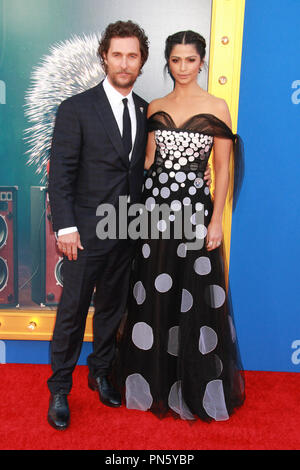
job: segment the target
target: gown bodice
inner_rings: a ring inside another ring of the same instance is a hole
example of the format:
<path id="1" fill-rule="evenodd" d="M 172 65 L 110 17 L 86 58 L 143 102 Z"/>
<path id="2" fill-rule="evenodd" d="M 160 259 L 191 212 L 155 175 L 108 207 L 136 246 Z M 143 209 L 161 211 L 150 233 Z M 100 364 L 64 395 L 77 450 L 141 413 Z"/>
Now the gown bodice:
<path id="1" fill-rule="evenodd" d="M 233 144 L 234 172 L 234 184 L 233 195 L 235 205 L 241 186 L 244 172 L 243 157 L 243 146 L 242 141 L 238 134 L 234 134 L 224 121 L 221 120 L 212 114 L 204 113 L 200 113 L 192 116 L 179 126 L 176 125 L 171 115 L 164 111 L 157 111 L 148 118 L 148 132 L 154 131 L 156 146 L 156 152 L 153 167 L 160 167 L 165 170 L 173 171 L 194 172 L 204 172 L 213 146 L 215 137 L 226 138 L 232 140 Z"/>
<path id="2" fill-rule="evenodd" d="M 161 166 L 168 170 L 183 171 L 189 171 L 196 172 L 205 170 L 211 151 L 213 143 L 213 137 L 202 133 L 182 130 L 163 130 L 157 129 L 155 133 L 156 148 L 155 161 L 156 166 Z"/>

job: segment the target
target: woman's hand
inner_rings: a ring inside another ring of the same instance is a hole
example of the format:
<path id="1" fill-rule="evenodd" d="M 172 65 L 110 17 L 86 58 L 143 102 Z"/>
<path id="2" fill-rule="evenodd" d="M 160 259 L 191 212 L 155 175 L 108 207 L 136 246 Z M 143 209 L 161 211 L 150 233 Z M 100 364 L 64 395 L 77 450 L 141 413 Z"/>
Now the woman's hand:
<path id="1" fill-rule="evenodd" d="M 219 222 L 211 221 L 209 225 L 208 226 L 206 240 L 206 247 L 208 251 L 209 251 L 213 250 L 217 248 L 221 245 L 223 233 L 222 230 L 222 222 Z"/>
<path id="2" fill-rule="evenodd" d="M 210 187 L 212 182 L 211 173 L 211 169 L 209 164 L 208 163 L 205 171 L 204 174 L 204 180 L 206 181 L 206 185 L 209 187 Z"/>

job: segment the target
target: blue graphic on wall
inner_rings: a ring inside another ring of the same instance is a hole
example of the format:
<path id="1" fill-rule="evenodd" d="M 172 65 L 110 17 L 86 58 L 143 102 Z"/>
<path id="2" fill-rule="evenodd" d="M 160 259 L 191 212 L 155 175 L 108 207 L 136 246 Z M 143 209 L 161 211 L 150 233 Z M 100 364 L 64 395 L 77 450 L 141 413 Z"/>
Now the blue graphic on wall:
<path id="1" fill-rule="evenodd" d="M 6 345 L 4 341 L 0 341 L 0 364 L 5 364 L 6 362 Z"/>
<path id="2" fill-rule="evenodd" d="M 4 81 L 2 80 L 0 80 L 0 106 L 2 103 L 2 105 L 6 104 L 6 85 Z"/>

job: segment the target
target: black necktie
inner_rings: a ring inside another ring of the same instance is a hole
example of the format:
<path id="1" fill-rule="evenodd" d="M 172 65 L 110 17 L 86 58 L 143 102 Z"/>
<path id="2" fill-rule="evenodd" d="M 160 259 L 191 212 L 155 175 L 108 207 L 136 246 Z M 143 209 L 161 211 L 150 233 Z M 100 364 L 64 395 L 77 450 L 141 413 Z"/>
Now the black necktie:
<path id="1" fill-rule="evenodd" d="M 127 104 L 129 99 L 125 98 L 122 100 L 124 105 L 123 116 L 123 134 L 122 139 L 124 147 L 126 154 L 129 158 L 129 156 L 132 146 L 131 126 L 131 122 L 128 108 Z"/>

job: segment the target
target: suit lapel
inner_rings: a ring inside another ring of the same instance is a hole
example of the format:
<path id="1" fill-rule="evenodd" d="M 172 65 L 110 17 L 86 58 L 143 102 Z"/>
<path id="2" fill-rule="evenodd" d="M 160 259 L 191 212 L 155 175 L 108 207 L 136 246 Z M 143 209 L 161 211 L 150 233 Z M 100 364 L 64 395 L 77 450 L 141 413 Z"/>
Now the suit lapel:
<path id="1" fill-rule="evenodd" d="M 145 131 L 145 125 L 144 127 L 145 118 L 144 113 L 146 113 L 146 110 L 142 107 L 140 107 L 137 99 L 135 94 L 133 92 L 133 98 L 135 106 L 136 116 L 137 127 L 136 128 L 136 136 L 135 140 L 131 157 L 131 166 L 139 157 L 139 153 L 138 151 L 140 142 L 143 140 L 143 135 Z"/>
<path id="2" fill-rule="evenodd" d="M 124 154 L 124 149 L 122 140 L 120 132 L 108 99 L 104 90 L 102 82 L 95 88 L 97 98 L 94 104 L 96 108 L 97 112 L 108 135 L 115 149 L 122 158 L 122 159 L 126 164 L 127 167 L 129 164 L 127 158 Z"/>

